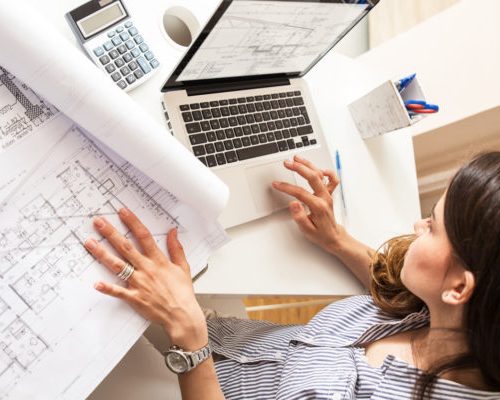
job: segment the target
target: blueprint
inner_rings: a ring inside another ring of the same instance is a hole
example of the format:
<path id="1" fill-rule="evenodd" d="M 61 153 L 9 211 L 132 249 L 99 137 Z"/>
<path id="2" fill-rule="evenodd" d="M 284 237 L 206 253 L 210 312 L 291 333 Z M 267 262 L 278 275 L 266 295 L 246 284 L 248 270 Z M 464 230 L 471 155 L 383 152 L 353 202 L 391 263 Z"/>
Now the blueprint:
<path id="1" fill-rule="evenodd" d="M 46 101 L 8 71 L 0 65 L 0 171 L 0 205 L 15 185 L 24 177 L 27 172 L 35 167 L 38 159 L 38 154 L 44 154 L 58 140 L 61 126 L 65 124 L 63 115 L 52 105 Z M 20 160 L 17 154 L 29 152 L 32 156 Z"/>
<path id="2" fill-rule="evenodd" d="M 17 400 L 76 400 L 86 398 L 122 358 L 149 324 L 123 301 L 102 294 L 93 289 L 96 281 L 123 283 L 89 255 L 83 246 L 84 240 L 93 237 L 109 247 L 91 226 L 94 216 L 105 216 L 125 237 L 131 235 L 118 218 L 117 211 L 124 206 L 132 210 L 149 228 L 161 249 L 166 252 L 165 233 L 176 226 L 194 277 L 206 266 L 210 254 L 228 239 L 216 219 L 227 200 L 228 188 L 133 99 L 122 91 L 51 24 L 36 1 L 11 2 L 0 0 L 0 171 L 0 336 L 0 399 Z M 43 41 L 32 40 L 41 33 L 45 36 Z"/>
<path id="3" fill-rule="evenodd" d="M 141 171 L 172 193 L 185 204 L 189 204 L 208 220 L 213 221 L 219 216 L 229 197 L 229 189 L 218 177 L 193 156 L 191 152 L 169 133 L 164 121 L 152 117 L 150 108 L 143 108 L 130 96 L 126 94 L 70 41 L 62 33 L 69 34 L 69 30 L 58 31 L 55 25 L 51 24 L 51 18 L 40 18 L 45 11 L 44 3 L 34 0 L 17 1 L 15 8 L 8 0 L 0 0 L 0 65 L 27 85 L 42 98 L 57 108 L 66 117 L 84 129 L 93 137 L 106 145 Z M 55 116 L 42 124 L 47 135 L 38 135 L 51 142 L 59 139 L 58 135 L 63 129 L 50 126 L 59 123 L 59 118 Z M 42 151 L 48 147 L 42 142 L 22 153 L 31 152 L 34 161 L 39 158 L 33 149 L 41 147 Z M 1 188 L 7 183 L 0 176 L 0 197 L 9 196 L 7 192 L 2 193 Z M 11 162 L 0 161 L 0 168 L 10 166 L 16 164 L 16 159 Z M 27 142 L 23 139 L 9 149 L 17 149 Z M 40 110 L 36 108 L 28 114 L 33 117 L 39 114 Z M 43 32 L 43 41 L 32 40 Z M 31 96 L 31 103 L 35 105 L 35 99 Z"/>
<path id="4" fill-rule="evenodd" d="M 0 66 L 0 154 L 4 151 L 24 138 L 31 133 L 36 131 L 57 115 L 58 111 L 55 107 L 47 103 L 26 85 L 18 80 L 6 70 Z"/>
<path id="5" fill-rule="evenodd" d="M 264 74 L 302 72 L 332 46 L 338 38 L 364 11 L 366 4 L 266 1 L 252 1 L 240 0 L 232 3 L 192 58 L 178 79 L 183 80 L 207 79 Z"/>
<path id="6" fill-rule="evenodd" d="M 0 399 L 37 398 L 77 398 L 83 389 L 79 385 L 89 385 L 78 378 L 94 379 L 93 385 L 86 388 L 87 394 L 103 376 L 96 377 L 95 350 L 112 338 L 114 345 L 120 344 L 120 335 L 126 335 L 124 340 L 133 342 L 145 327 L 145 322 L 124 304 L 93 292 L 92 285 L 96 280 L 118 281 L 87 253 L 82 244 L 90 236 L 98 237 L 92 227 L 92 219 L 96 216 L 103 216 L 118 227 L 124 235 L 131 237 L 124 225 L 120 223 L 117 213 L 120 208 L 126 206 L 135 211 L 152 232 L 160 247 L 165 251 L 165 232 L 176 225 L 194 275 L 204 267 L 209 254 L 226 240 L 226 236 L 217 225 L 203 226 L 194 212 L 149 178 L 101 144 L 97 145 L 77 126 L 71 124 L 60 140 L 11 197 L 8 204 L 0 213 L 0 351 Z M 79 361 L 69 366 L 60 360 L 77 338 L 81 348 L 89 347 L 81 354 L 70 353 Z M 47 372 L 58 377 L 57 382 L 47 383 Z M 91 364 L 94 372 L 82 373 Z M 108 370 L 115 364 L 108 360 Z M 97 341 L 88 338 L 90 331 Z"/>

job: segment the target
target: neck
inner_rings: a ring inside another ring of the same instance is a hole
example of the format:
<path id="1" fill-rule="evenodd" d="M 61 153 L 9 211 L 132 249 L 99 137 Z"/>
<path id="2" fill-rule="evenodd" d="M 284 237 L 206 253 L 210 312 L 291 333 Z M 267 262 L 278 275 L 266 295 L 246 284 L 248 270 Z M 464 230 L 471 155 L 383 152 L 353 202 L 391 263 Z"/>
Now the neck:
<path id="1" fill-rule="evenodd" d="M 465 333 L 464 314 L 463 307 L 450 307 L 442 303 L 437 305 L 428 304 L 430 315 L 430 327 L 416 331 L 412 339 L 412 346 L 416 362 L 422 369 L 427 370 L 433 366 L 439 360 L 446 358 L 450 358 L 468 352 L 467 338 Z"/>
<path id="2" fill-rule="evenodd" d="M 428 307 L 430 312 L 430 326 L 419 330 L 415 331 L 411 339 L 411 344 L 413 355 L 415 365 L 421 369 L 426 371 L 430 371 L 445 362 L 451 361 L 455 358 L 468 353 L 469 349 L 465 328 L 464 313 L 464 309 L 456 307 L 450 309 L 446 306 L 437 308 Z M 478 389 L 485 390 L 489 389 L 485 383 L 481 374 L 477 368 L 471 368 L 467 369 L 458 369 L 440 374 L 440 377 L 451 380 L 464 385 Z"/>

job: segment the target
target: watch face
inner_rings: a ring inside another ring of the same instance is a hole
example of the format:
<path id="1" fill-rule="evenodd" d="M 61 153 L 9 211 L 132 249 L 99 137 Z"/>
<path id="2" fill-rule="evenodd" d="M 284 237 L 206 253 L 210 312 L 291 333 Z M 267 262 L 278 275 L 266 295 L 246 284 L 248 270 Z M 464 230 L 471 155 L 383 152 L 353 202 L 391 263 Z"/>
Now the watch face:
<path id="1" fill-rule="evenodd" d="M 173 372 L 178 373 L 182 373 L 188 370 L 188 362 L 186 358 L 181 354 L 177 352 L 173 351 L 171 351 L 167 354 L 166 358 L 167 364 L 171 369 Z"/>

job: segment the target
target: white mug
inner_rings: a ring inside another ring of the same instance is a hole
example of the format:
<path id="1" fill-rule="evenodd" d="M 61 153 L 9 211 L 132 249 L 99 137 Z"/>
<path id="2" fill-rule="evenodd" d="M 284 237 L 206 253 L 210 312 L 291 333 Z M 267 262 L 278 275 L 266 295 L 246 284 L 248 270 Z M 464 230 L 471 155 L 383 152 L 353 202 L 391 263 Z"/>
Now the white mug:
<path id="1" fill-rule="evenodd" d="M 200 25 L 197 19 L 190 10 L 182 6 L 174 5 L 166 9 L 161 18 L 161 30 L 168 43 L 175 48 L 181 51 L 185 51 L 192 43 L 199 31 Z"/>

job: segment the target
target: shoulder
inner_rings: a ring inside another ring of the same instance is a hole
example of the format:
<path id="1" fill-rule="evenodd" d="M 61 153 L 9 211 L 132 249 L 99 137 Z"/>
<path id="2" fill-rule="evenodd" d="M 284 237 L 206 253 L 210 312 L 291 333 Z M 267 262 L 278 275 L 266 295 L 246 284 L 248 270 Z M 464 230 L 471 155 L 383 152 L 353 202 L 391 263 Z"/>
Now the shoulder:
<path id="1" fill-rule="evenodd" d="M 428 314 L 425 308 L 417 313 L 413 313 L 403 318 L 394 316 L 380 309 L 373 301 L 372 297 L 367 295 L 353 296 L 331 304 L 316 315 L 306 326 L 302 332 L 302 340 L 314 344 L 341 346 L 348 345 L 363 341 L 368 341 L 371 332 L 376 331 L 378 335 L 370 338 L 373 340 L 385 336 L 384 334 L 390 331 L 394 333 L 399 330 L 404 330 L 417 327 L 428 323 Z"/>

